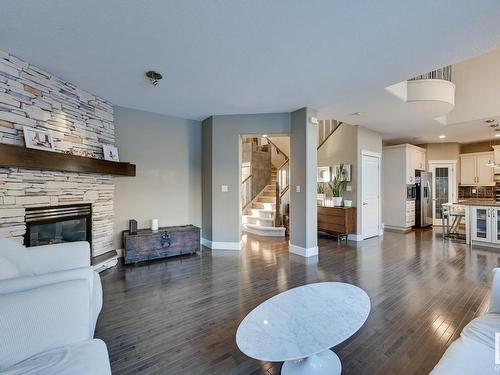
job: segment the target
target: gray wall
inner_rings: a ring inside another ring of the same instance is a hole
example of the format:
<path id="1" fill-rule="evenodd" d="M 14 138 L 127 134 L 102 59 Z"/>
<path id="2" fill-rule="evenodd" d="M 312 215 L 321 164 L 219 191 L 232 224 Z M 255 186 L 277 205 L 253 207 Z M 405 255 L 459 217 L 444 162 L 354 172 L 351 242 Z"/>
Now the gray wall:
<path id="1" fill-rule="evenodd" d="M 333 174 L 334 170 L 334 166 L 340 164 L 351 164 L 351 180 L 348 185 L 351 187 L 351 191 L 345 191 L 342 195 L 344 199 L 352 200 L 355 208 L 357 205 L 357 172 L 358 168 L 357 141 L 357 126 L 342 123 L 332 136 L 322 145 L 318 151 L 318 167 L 323 167 L 330 166 Z"/>
<path id="2" fill-rule="evenodd" d="M 210 241 L 212 240 L 212 135 L 213 131 L 212 120 L 212 116 L 202 122 L 202 237 Z"/>
<path id="3" fill-rule="evenodd" d="M 360 126 L 343 123 L 335 132 L 321 147 L 318 151 L 318 166 L 331 166 L 333 171 L 334 166 L 340 164 L 351 164 L 351 180 L 349 184 L 351 191 L 346 191 L 342 194 L 344 199 L 348 199 L 353 201 L 353 207 L 359 207 L 358 203 L 361 198 L 361 193 L 359 185 L 361 178 L 361 150 L 371 151 L 382 154 L 382 136 L 378 133 Z M 362 212 L 360 208 L 357 211 L 357 234 L 361 234 Z"/>
<path id="4" fill-rule="evenodd" d="M 203 237 L 214 242 L 220 242 L 239 243 L 241 238 L 240 195 L 239 189 L 241 180 L 240 159 L 241 135 L 264 134 L 288 134 L 290 130 L 290 113 L 279 113 L 277 114 L 233 115 L 214 116 L 203 122 L 204 149 L 203 154 L 212 159 L 211 168 L 205 163 L 203 169 L 203 189 L 211 189 L 211 200 L 207 202 L 204 194 L 203 209 Z M 228 185 L 228 192 L 221 192 L 221 185 Z M 211 215 L 205 212 L 211 206 Z"/>
<path id="5" fill-rule="evenodd" d="M 290 163 L 290 244 L 302 248 L 297 253 L 305 256 L 317 246 L 317 185 L 316 181 L 317 175 L 317 156 L 318 132 L 317 125 L 310 123 L 308 119 L 316 116 L 316 111 L 308 108 L 303 108 L 291 114 L 291 123 L 290 150 L 291 154 Z M 290 251 L 296 252 L 292 245 Z M 300 185 L 300 191 L 295 190 Z"/>
<path id="6" fill-rule="evenodd" d="M 115 248 L 121 248 L 121 231 L 127 229 L 129 219 L 133 218 L 137 220 L 140 228 L 149 227 L 151 218 L 159 219 L 160 226 L 191 224 L 201 226 L 201 135 L 202 128 L 200 122 L 188 120 L 120 107 L 115 107 L 115 122 L 116 142 L 121 160 L 133 162 L 137 167 L 137 177 L 115 177 L 115 217 L 114 221 L 115 237 L 114 242 Z"/>

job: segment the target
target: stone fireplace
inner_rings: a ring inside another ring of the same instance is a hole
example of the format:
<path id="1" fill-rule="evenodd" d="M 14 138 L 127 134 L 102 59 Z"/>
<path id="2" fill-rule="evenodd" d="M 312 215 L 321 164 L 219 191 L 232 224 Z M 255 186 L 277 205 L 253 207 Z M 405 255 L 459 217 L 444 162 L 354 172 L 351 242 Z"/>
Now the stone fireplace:
<path id="1" fill-rule="evenodd" d="M 55 152 L 59 152 L 89 157 L 103 158 L 102 145 L 115 143 L 112 104 L 8 53 L 0 50 L 0 143 L 24 146 L 23 127 L 37 128 L 50 132 L 54 140 Z M 0 236 L 17 238 L 20 242 L 28 238 L 27 223 L 31 210 L 37 207 L 55 207 L 71 205 L 91 205 L 91 241 L 94 257 L 113 250 L 113 210 L 114 181 L 112 176 L 92 173 L 79 173 L 13 168 L 0 168 Z"/>
<path id="2" fill-rule="evenodd" d="M 77 204 L 75 205 L 68 205 L 28 208 L 25 215 L 26 227 L 24 242 L 27 247 L 38 246 L 69 242 L 82 241 L 92 242 L 92 204 Z"/>

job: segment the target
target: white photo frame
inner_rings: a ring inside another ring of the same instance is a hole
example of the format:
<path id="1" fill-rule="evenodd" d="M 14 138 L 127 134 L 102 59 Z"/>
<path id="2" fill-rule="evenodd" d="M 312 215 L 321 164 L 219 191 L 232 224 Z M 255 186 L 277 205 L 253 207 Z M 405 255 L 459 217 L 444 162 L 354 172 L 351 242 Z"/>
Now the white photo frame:
<path id="1" fill-rule="evenodd" d="M 25 147 L 29 148 L 42 150 L 49 151 L 55 151 L 55 147 L 53 139 L 51 134 L 47 131 L 35 128 L 27 127 L 23 127 L 23 131 L 25 143 Z"/>
<path id="2" fill-rule="evenodd" d="M 343 180 L 347 182 L 350 182 L 351 180 L 351 164 L 344 164 L 343 167 Z M 334 175 L 337 175 L 339 168 L 340 170 L 341 165 L 335 165 L 334 170 Z"/>
<path id="3" fill-rule="evenodd" d="M 113 145 L 107 144 L 103 144 L 103 147 L 104 159 L 110 161 L 119 162 L 118 148 Z"/>
<path id="4" fill-rule="evenodd" d="M 331 169 L 328 165 L 328 167 L 317 167 L 317 182 L 327 182 L 331 181 Z"/>

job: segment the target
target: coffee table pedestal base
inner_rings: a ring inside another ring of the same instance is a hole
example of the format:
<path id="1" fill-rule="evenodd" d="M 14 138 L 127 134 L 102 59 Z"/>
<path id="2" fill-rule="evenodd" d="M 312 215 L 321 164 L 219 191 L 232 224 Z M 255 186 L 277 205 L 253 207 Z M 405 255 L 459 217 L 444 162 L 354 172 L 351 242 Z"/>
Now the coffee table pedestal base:
<path id="1" fill-rule="evenodd" d="M 330 350 L 325 351 L 301 360 L 284 362 L 281 371 L 281 375 L 341 375 L 341 364 L 340 360 L 336 354 Z"/>

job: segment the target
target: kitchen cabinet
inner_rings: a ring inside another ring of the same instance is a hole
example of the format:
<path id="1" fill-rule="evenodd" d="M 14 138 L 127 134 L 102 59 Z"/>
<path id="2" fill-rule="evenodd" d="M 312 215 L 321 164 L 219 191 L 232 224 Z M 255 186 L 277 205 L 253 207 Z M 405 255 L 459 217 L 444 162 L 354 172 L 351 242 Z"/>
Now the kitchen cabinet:
<path id="1" fill-rule="evenodd" d="M 405 150 L 406 166 L 406 184 L 415 184 L 415 170 L 425 170 L 426 162 L 426 150 L 416 146 L 406 144 L 403 145 Z"/>
<path id="2" fill-rule="evenodd" d="M 494 160 L 494 154 L 490 152 L 483 153 L 465 154 L 460 155 L 460 161 L 461 177 L 460 181 L 461 185 L 491 186 L 495 186 L 494 175 L 494 168 L 487 165 L 489 161 Z"/>
<path id="3" fill-rule="evenodd" d="M 415 224 L 415 201 L 407 201 L 407 186 L 415 184 L 415 170 L 426 170 L 426 150 L 417 146 L 409 144 L 401 144 L 384 147 L 382 160 L 383 164 L 382 168 L 383 182 L 383 215 L 384 229 L 403 232 L 411 231 L 411 227 Z"/>
<path id="4" fill-rule="evenodd" d="M 483 206 L 472 206 L 471 209 L 472 224 L 471 231 L 471 239 L 474 241 L 487 242 L 491 242 L 491 228 L 492 224 L 491 219 L 491 207 Z"/>
<path id="5" fill-rule="evenodd" d="M 415 200 L 410 200 L 406 202 L 406 226 L 409 227 L 414 226 L 415 224 Z"/>
<path id="6" fill-rule="evenodd" d="M 500 244 L 500 207 L 496 206 L 471 206 L 471 217 L 472 221 L 471 230 L 471 240 L 479 242 L 486 242 L 496 244 Z"/>

